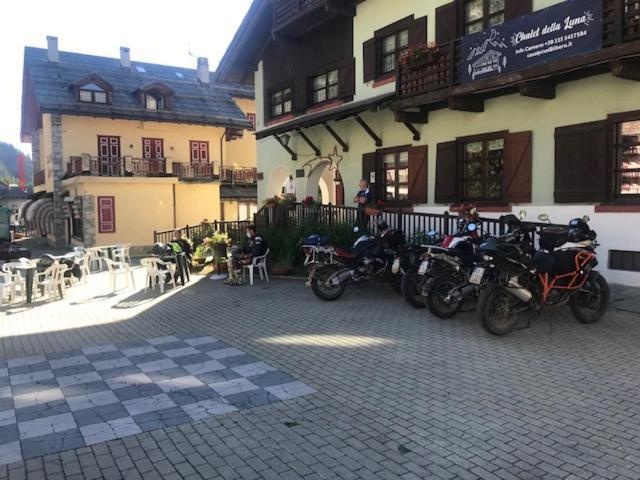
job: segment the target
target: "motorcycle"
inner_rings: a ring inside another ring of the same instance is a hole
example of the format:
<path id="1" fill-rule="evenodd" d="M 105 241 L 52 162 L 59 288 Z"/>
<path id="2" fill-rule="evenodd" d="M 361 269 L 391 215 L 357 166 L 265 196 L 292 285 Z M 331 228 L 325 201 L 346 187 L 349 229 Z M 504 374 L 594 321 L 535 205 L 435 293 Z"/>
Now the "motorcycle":
<path id="1" fill-rule="evenodd" d="M 420 292 L 421 287 L 418 284 L 418 271 L 422 263 L 423 257 L 429 250 L 430 247 L 438 245 L 443 241 L 443 237 L 436 231 L 430 231 L 425 234 L 419 245 L 413 245 L 409 246 L 397 256 L 396 261 L 403 272 L 400 291 L 407 302 L 415 308 L 426 308 Z"/>
<path id="2" fill-rule="evenodd" d="M 476 252 L 479 242 L 499 242 L 502 248 L 515 251 L 523 255 L 531 255 L 532 247 L 532 239 L 531 234 L 536 227 L 522 223 L 526 216 L 526 212 L 520 211 L 520 219 L 514 215 L 508 215 L 501 218 L 502 225 L 507 227 L 506 233 L 499 237 L 477 237 L 467 240 L 467 248 L 462 255 L 452 255 L 448 258 L 453 267 L 452 271 L 431 278 L 424 286 L 422 294 L 429 311 L 437 317 L 445 319 L 455 316 L 467 304 L 474 306 L 481 292 L 481 286 L 470 282 L 471 277 L 480 258 Z"/>
<path id="3" fill-rule="evenodd" d="M 589 324 L 598 322 L 606 312 L 609 300 L 609 287 L 605 278 L 594 269 L 598 264 L 596 255 L 597 233 L 588 227 L 589 216 L 571 220 L 567 228 L 542 228 L 539 233 L 539 249 L 530 258 L 520 252 L 506 250 L 497 242 L 481 245 L 480 252 L 485 261 L 483 265 L 477 265 L 469 281 L 480 286 L 487 277 L 492 279 L 480 295 L 478 310 L 482 327 L 491 334 L 502 335 L 510 333 L 515 327 L 519 314 L 531 310 L 539 312 L 548 307 L 568 304 L 574 316 L 582 323 Z M 549 222 L 549 216 L 544 214 L 538 218 L 543 222 Z"/>
<path id="4" fill-rule="evenodd" d="M 316 296 L 325 301 L 334 301 L 340 298 L 345 290 L 347 283 L 363 283 L 375 278 L 385 278 L 395 290 L 399 292 L 402 270 L 392 273 L 392 268 L 398 250 L 405 242 L 403 233 L 399 230 L 391 229 L 383 222 L 379 222 L 378 226 L 381 233 L 377 236 L 362 235 L 354 244 L 351 249 L 345 249 L 338 247 L 330 247 L 332 251 L 324 253 L 331 255 L 332 263 L 317 263 L 311 270 L 308 282 Z M 353 230 L 357 231 L 358 227 Z"/>

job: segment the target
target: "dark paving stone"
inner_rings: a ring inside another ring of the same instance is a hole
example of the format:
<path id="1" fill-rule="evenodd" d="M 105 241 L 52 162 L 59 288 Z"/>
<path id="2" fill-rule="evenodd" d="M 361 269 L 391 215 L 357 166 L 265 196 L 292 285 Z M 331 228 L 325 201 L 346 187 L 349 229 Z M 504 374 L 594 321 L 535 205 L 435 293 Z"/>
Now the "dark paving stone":
<path id="1" fill-rule="evenodd" d="M 44 354 L 48 361 L 54 360 L 70 358 L 74 357 L 85 356 L 81 350 L 69 350 L 71 351 L 57 352 L 51 352 Z"/>
<path id="2" fill-rule="evenodd" d="M 199 345 L 192 347 L 202 352 L 206 352 L 216 350 L 220 350 L 225 348 L 229 348 L 229 345 L 224 342 L 220 341 Z"/>
<path id="3" fill-rule="evenodd" d="M 66 413 L 70 411 L 69 407 L 66 401 L 63 399 L 50 402 L 44 404 L 21 408 L 16 409 L 16 417 L 18 422 L 22 422 L 45 417 Z"/>
<path id="4" fill-rule="evenodd" d="M 196 354 L 179 357 L 172 358 L 175 363 L 182 366 L 195 364 L 202 363 L 212 360 L 211 357 L 203 353 L 198 353 L 200 354 Z"/>
<path id="5" fill-rule="evenodd" d="M 111 404 L 82 410 L 74 412 L 72 414 L 78 426 L 79 427 L 101 423 L 121 418 L 125 418 L 129 416 L 129 414 L 125 408 L 119 403 Z"/>
<path id="6" fill-rule="evenodd" d="M 173 368 L 151 372 L 145 374 L 154 382 L 165 380 L 178 378 L 191 375 L 188 371 L 180 367 L 173 367 Z"/>
<path id="7" fill-rule="evenodd" d="M 19 432 L 18 428 L 17 423 L 9 425 L 0 426 L 0 445 L 2 444 L 11 442 L 19 440 Z"/>
<path id="8" fill-rule="evenodd" d="M 113 369 L 103 370 L 99 372 L 102 378 L 105 379 L 124 376 L 134 374 L 142 373 L 140 369 L 134 364 L 129 366 L 119 367 Z"/>
<path id="9" fill-rule="evenodd" d="M 61 388 L 65 397 L 71 397 L 79 395 L 84 395 L 97 392 L 104 391 L 109 391 L 111 390 L 107 384 L 103 381 L 92 382 L 83 384 L 67 386 Z"/>
<path id="10" fill-rule="evenodd" d="M 85 445 L 84 439 L 81 433 L 78 429 L 55 433 L 44 436 L 21 440 L 23 457 L 26 459 L 38 457 L 70 449 L 84 447 Z"/>
<path id="11" fill-rule="evenodd" d="M 193 375 L 204 383 L 208 385 L 234 379 L 241 378 L 241 375 L 234 371 L 230 369 L 225 369 L 216 371 L 203 373 L 195 375 Z"/>
<path id="12" fill-rule="evenodd" d="M 173 342 L 160 344 L 158 345 L 154 345 L 158 350 L 162 351 L 173 350 L 183 348 L 190 347 L 190 345 L 183 341 L 175 341 Z"/>
<path id="13" fill-rule="evenodd" d="M 14 405 L 12 396 L 7 398 L 0 398 L 0 411 L 5 411 L 13 408 Z"/>
<path id="14" fill-rule="evenodd" d="M 247 364 L 259 362 L 260 360 L 248 354 L 243 354 L 245 355 L 241 355 L 220 359 L 218 361 L 229 368 Z"/>
<path id="15" fill-rule="evenodd" d="M 117 350 L 116 351 L 104 352 L 89 355 L 85 355 L 90 362 L 94 362 L 112 360 L 117 359 L 125 357 L 121 351 Z"/>
<path id="16" fill-rule="evenodd" d="M 224 398 L 228 403 L 239 409 L 248 409 L 275 403 L 280 401 L 278 398 L 266 391 L 261 389 L 225 396 Z"/>
<path id="17" fill-rule="evenodd" d="M 50 370 L 50 366 L 48 362 L 44 361 L 39 363 L 14 367 L 10 367 L 8 370 L 10 375 L 19 375 L 48 370 Z"/>
<path id="18" fill-rule="evenodd" d="M 77 365 L 65 367 L 60 368 L 53 370 L 55 376 L 60 377 L 76 375 L 86 373 L 94 372 L 95 368 L 90 364 L 84 364 L 80 365 Z"/>
<path id="19" fill-rule="evenodd" d="M 163 360 L 167 358 L 165 355 L 160 352 L 154 352 L 152 353 L 146 353 L 141 355 L 137 355 L 128 357 L 134 365 L 137 365 L 145 363 L 154 361 Z"/>
<path id="20" fill-rule="evenodd" d="M 155 384 L 151 383 L 146 383 L 148 384 L 134 385 L 118 389 L 113 391 L 118 398 L 122 402 L 138 398 L 147 397 L 154 395 L 162 394 L 163 390 Z"/>
<path id="21" fill-rule="evenodd" d="M 14 396 L 32 393 L 40 391 L 58 387 L 57 379 L 53 378 L 25 384 L 12 386 L 12 392 Z"/>
<path id="22" fill-rule="evenodd" d="M 7 375 L 7 377 L 0 377 L 0 387 L 9 386 L 10 384 L 10 379 Z"/>
<path id="23" fill-rule="evenodd" d="M 295 378 L 283 372 L 279 371 L 270 371 L 263 374 L 250 377 L 247 377 L 251 382 L 258 386 L 263 387 L 278 385 L 295 381 L 297 380 Z"/>
<path id="24" fill-rule="evenodd" d="M 221 398 L 220 395 L 208 386 L 197 387 L 168 393 L 168 396 L 178 405 L 185 405 L 204 400 L 208 400 Z"/>
<path id="25" fill-rule="evenodd" d="M 183 423 L 187 423 L 192 421 L 191 417 L 184 412 L 181 408 L 177 407 L 166 409 L 133 416 L 134 420 L 143 431 L 148 431 L 178 425 Z"/>

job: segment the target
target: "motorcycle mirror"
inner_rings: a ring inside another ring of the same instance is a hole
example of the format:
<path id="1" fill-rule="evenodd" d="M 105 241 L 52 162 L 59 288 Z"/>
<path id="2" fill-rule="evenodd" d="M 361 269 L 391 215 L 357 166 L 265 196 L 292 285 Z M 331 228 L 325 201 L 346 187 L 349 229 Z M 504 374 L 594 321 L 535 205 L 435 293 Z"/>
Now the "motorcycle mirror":
<path id="1" fill-rule="evenodd" d="M 520 210 L 519 215 L 520 220 L 525 220 L 527 216 L 527 212 L 524 210 Z"/>
<path id="2" fill-rule="evenodd" d="M 469 210 L 469 214 L 474 215 L 477 213 L 477 208 L 474 207 Z"/>
<path id="3" fill-rule="evenodd" d="M 358 233 L 360 229 L 358 228 L 360 227 L 356 226 L 353 228 L 353 232 L 356 233 Z"/>
<path id="4" fill-rule="evenodd" d="M 474 223 L 469 223 L 467 227 L 468 231 L 473 232 L 477 230 L 477 225 Z"/>
<path id="5" fill-rule="evenodd" d="M 548 214 L 543 213 L 538 216 L 539 221 L 543 222 L 547 222 L 549 221 L 549 217 Z"/>
<path id="6" fill-rule="evenodd" d="M 586 223 L 588 223 L 590 221 L 590 217 L 588 215 L 584 215 L 583 217 L 583 221 Z"/>

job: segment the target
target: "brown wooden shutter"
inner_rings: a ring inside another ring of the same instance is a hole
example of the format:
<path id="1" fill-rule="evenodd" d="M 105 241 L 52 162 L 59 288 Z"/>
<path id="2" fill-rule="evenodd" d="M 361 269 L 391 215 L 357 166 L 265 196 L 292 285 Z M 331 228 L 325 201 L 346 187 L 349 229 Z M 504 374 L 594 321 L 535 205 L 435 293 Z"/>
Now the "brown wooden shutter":
<path id="1" fill-rule="evenodd" d="M 362 162 L 363 166 L 363 171 L 362 178 L 368 180 L 370 184 L 370 188 L 373 194 L 373 198 L 377 200 L 379 198 L 378 195 L 379 188 L 377 187 L 381 179 L 377 177 L 379 175 L 377 166 L 378 162 L 378 154 L 374 152 L 372 153 L 367 153 L 363 154 L 363 158 Z"/>
<path id="2" fill-rule="evenodd" d="M 503 200 L 514 203 L 531 203 L 532 187 L 532 131 L 507 134 L 505 138 L 505 143 L 503 177 Z"/>
<path id="3" fill-rule="evenodd" d="M 115 220 L 115 198 L 112 196 L 101 196 L 97 198 L 98 210 L 98 215 L 99 233 L 116 233 Z"/>
<path id="4" fill-rule="evenodd" d="M 457 187 L 458 183 L 457 170 L 457 143 L 454 141 L 437 144 L 436 174 L 435 197 L 435 203 L 455 203 L 457 200 Z"/>
<path id="5" fill-rule="evenodd" d="M 297 113 L 306 111 L 306 110 L 309 105 L 308 97 L 309 99 L 309 86 L 306 75 L 304 77 L 297 79 L 294 85 L 292 93 L 292 110 Z"/>
<path id="6" fill-rule="evenodd" d="M 353 97 L 355 94 L 355 58 L 350 61 L 339 69 L 339 97 L 342 98 Z"/>
<path id="7" fill-rule="evenodd" d="M 456 1 L 444 5 L 436 9 L 436 43 L 441 44 L 450 42 L 454 40 L 458 37 L 458 6 Z"/>
<path id="8" fill-rule="evenodd" d="M 531 13 L 533 8 L 532 4 L 532 0 L 505 0 L 505 20 L 509 20 Z"/>
<path id="9" fill-rule="evenodd" d="M 428 203 L 427 193 L 428 171 L 428 146 L 417 146 L 409 149 L 409 188 L 408 197 L 410 202 L 415 203 Z"/>
<path id="10" fill-rule="evenodd" d="M 373 38 L 363 43 L 363 82 L 369 82 L 375 80 L 377 71 L 377 55 L 376 40 L 377 39 Z"/>
<path id="11" fill-rule="evenodd" d="M 603 121 L 594 122 L 557 128 L 555 132 L 555 202 L 560 203 L 581 203 L 606 201 L 608 197 L 609 174 L 608 121 Z"/>
<path id="12" fill-rule="evenodd" d="M 412 46 L 419 43 L 427 43 L 427 16 L 413 20 L 409 28 L 409 41 Z"/>

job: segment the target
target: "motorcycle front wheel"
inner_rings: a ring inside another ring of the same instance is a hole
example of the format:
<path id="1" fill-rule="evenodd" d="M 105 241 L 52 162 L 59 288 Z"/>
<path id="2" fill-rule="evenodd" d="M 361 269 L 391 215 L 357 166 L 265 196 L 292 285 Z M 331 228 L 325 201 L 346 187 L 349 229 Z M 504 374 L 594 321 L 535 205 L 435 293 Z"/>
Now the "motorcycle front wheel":
<path id="1" fill-rule="evenodd" d="M 460 279 L 452 275 L 446 274 L 434 279 L 428 296 L 424 300 L 427 307 L 432 314 L 442 319 L 449 319 L 456 315 L 459 311 L 462 305 L 462 297 L 456 300 L 451 299 L 447 299 L 452 290 L 460 285 Z"/>
<path id="2" fill-rule="evenodd" d="M 394 291 L 399 294 L 401 293 L 401 283 L 404 276 L 402 273 L 392 274 L 394 273 L 389 273 L 388 275 L 388 279 L 389 283 Z"/>
<path id="3" fill-rule="evenodd" d="M 425 308 L 424 300 L 421 294 L 422 286 L 422 282 L 427 276 L 418 276 L 418 268 L 411 268 L 406 272 L 402 278 L 401 287 L 401 292 L 406 301 L 415 308 Z"/>
<path id="4" fill-rule="evenodd" d="M 518 300 L 503 287 L 498 285 L 494 285 L 487 288 L 481 295 L 478 310 L 480 314 L 480 319 L 481 325 L 485 331 L 494 335 L 505 335 L 511 332 L 514 328 L 519 314 L 514 310 Z"/>
<path id="5" fill-rule="evenodd" d="M 311 286 L 314 293 L 320 299 L 327 301 L 334 301 L 339 299 L 345 291 L 345 282 L 327 284 L 327 280 L 335 273 L 342 269 L 341 267 L 334 265 L 330 266 L 326 266 L 321 268 L 316 271 L 311 281 Z"/>
<path id="6" fill-rule="evenodd" d="M 570 308 L 574 316 L 583 324 L 590 324 L 598 322 L 604 315 L 608 307 L 610 294 L 609 286 L 605 278 L 597 272 L 592 272 L 589 278 L 581 290 L 571 296 L 569 303 Z"/>

